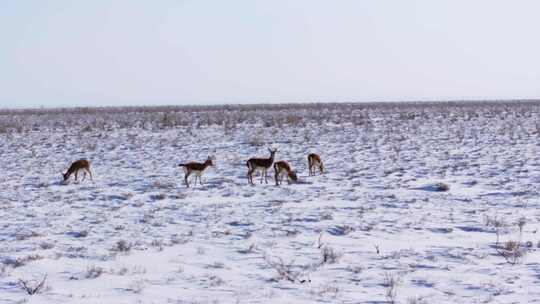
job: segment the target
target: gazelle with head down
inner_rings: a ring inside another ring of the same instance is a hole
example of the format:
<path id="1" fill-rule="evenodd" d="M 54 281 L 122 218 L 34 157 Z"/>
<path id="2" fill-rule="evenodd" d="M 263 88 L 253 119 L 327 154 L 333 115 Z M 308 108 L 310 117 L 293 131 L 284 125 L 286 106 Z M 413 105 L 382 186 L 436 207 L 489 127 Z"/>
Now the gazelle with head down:
<path id="1" fill-rule="evenodd" d="M 183 167 L 185 174 L 185 175 L 184 179 L 187 187 L 189 187 L 189 183 L 188 179 L 191 174 L 194 173 L 195 175 L 195 180 L 194 185 L 196 185 L 197 177 L 199 180 L 200 185 L 203 185 L 202 182 L 201 176 L 207 167 L 212 166 L 213 166 L 213 163 L 211 158 L 210 155 L 204 163 L 195 162 L 183 163 L 178 165 L 179 167 Z"/>
<path id="2" fill-rule="evenodd" d="M 90 177 L 90 178 L 93 182 L 92 172 L 91 174 L 90 167 L 90 163 L 88 160 L 84 159 L 79 159 L 71 164 L 67 171 L 67 172 L 62 174 L 64 182 L 65 182 L 70 178 L 71 174 L 75 173 L 75 182 L 79 181 L 78 180 L 78 174 L 79 170 L 83 170 L 83 177 L 82 181 L 84 181 L 86 177 L 86 173 L 89 173 Z"/>
<path id="3" fill-rule="evenodd" d="M 292 170 L 289 164 L 285 161 L 279 161 L 274 163 L 275 177 L 275 181 L 277 186 L 278 185 L 282 182 L 283 178 L 283 175 L 287 175 L 287 180 L 290 185 L 292 179 L 292 181 L 298 181 L 297 177 L 296 172 Z"/>
<path id="4" fill-rule="evenodd" d="M 253 173 L 258 170 L 262 171 L 261 178 L 261 184 L 264 179 L 267 184 L 267 171 L 272 165 L 274 161 L 274 157 L 277 149 L 272 150 L 268 149 L 270 153 L 270 158 L 250 158 L 246 163 L 248 170 L 247 177 L 248 175 L 248 180 L 250 184 L 254 184 L 253 181 Z"/>

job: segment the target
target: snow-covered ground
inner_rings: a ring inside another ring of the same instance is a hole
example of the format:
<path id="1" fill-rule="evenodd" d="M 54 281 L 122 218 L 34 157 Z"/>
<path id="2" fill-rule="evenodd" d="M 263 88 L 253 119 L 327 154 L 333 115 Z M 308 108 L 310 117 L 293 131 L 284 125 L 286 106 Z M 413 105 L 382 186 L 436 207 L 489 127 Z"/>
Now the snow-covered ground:
<path id="1" fill-rule="evenodd" d="M 146 126 L 70 128 L 65 126 L 81 119 L 73 113 L 46 119 L 38 115 L 26 130 L 10 131 L 0 134 L 0 303 L 392 303 L 540 303 L 540 186 L 540 162 L 539 105 L 471 107 L 335 108 L 318 117 L 319 109 L 258 110 L 257 115 L 275 117 L 274 123 L 246 120 L 237 124 L 169 125 L 160 129 Z M 253 156 L 268 157 L 267 147 L 277 148 L 276 160 L 286 160 L 298 171 L 299 183 L 289 185 L 259 184 L 248 186 L 246 160 Z M 203 175 L 204 186 L 185 188 L 179 162 L 204 161 L 210 154 L 215 164 Z M 95 181 L 61 183 L 61 174 L 74 159 L 90 159 Z M 312 152 L 320 153 L 327 171 L 324 175 L 308 176 L 307 155 Z M 24 281 L 30 289 L 44 279 L 44 286 L 31 296 L 22 286 Z M 17 113 L 8 117 L 11 125 L 19 118 L 28 126 L 28 118 Z M 241 110 L 230 110 L 224 117 L 246 116 Z M 129 121 L 129 113 L 110 114 L 107 122 L 117 116 Z M 95 125 L 100 113 L 90 120 Z"/>

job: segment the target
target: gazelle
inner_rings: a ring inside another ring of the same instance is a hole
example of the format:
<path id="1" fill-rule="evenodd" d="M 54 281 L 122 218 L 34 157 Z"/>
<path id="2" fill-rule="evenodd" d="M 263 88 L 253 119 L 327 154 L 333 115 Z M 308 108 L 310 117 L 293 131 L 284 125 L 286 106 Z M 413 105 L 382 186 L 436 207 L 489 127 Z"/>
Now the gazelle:
<path id="1" fill-rule="evenodd" d="M 262 170 L 261 179 L 261 184 L 263 181 L 263 176 L 266 183 L 267 183 L 267 169 L 271 167 L 274 161 L 274 156 L 278 149 L 272 150 L 268 148 L 268 150 L 270 153 L 270 158 L 250 158 L 246 164 L 248 168 L 248 172 L 247 174 L 249 183 L 253 185 L 253 173 L 258 170 Z"/>
<path id="2" fill-rule="evenodd" d="M 290 185 L 292 179 L 292 181 L 297 181 L 297 176 L 295 171 L 291 170 L 291 168 L 289 164 L 285 161 L 279 161 L 274 163 L 275 177 L 275 181 L 277 186 L 278 185 L 282 182 L 283 178 L 283 175 L 286 174 L 287 176 L 287 180 Z"/>
<path id="3" fill-rule="evenodd" d="M 205 170 L 208 166 L 213 166 L 213 163 L 211 158 L 210 155 L 204 163 L 192 162 L 177 165 L 180 167 L 183 167 L 185 174 L 185 182 L 187 187 L 189 187 L 188 177 L 193 173 L 195 173 L 195 180 L 194 185 L 196 185 L 197 177 L 199 180 L 199 182 L 202 186 L 202 181 L 201 176 Z"/>
<path id="4" fill-rule="evenodd" d="M 308 155 L 308 162 L 309 172 L 309 176 L 314 176 L 315 174 L 316 167 L 318 167 L 321 174 L 324 173 L 324 168 L 323 164 L 319 155 L 314 153 L 312 153 Z"/>
<path id="5" fill-rule="evenodd" d="M 64 182 L 68 180 L 70 178 L 71 174 L 75 173 L 75 180 L 77 183 L 78 177 L 78 173 L 80 169 L 84 170 L 83 173 L 84 173 L 82 181 L 84 181 L 86 177 L 86 175 L 87 171 L 90 175 L 90 178 L 93 182 L 92 172 L 91 174 L 90 168 L 90 164 L 88 160 L 84 159 L 79 159 L 71 164 L 66 173 L 62 173 Z"/>

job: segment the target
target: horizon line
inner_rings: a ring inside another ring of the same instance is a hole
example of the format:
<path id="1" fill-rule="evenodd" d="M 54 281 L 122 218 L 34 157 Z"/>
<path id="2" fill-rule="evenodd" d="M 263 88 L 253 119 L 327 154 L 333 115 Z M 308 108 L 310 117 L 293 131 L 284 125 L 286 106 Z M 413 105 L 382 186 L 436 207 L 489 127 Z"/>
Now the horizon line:
<path id="1" fill-rule="evenodd" d="M 0 111 L 52 110 L 73 109 L 101 109 L 124 108 L 191 108 L 195 107 L 216 108 L 227 106 L 263 106 L 267 105 L 271 106 L 288 105 L 326 105 L 335 104 L 348 105 L 353 104 L 378 105 L 386 105 L 390 104 L 395 105 L 404 104 L 402 105 L 421 104 L 449 104 L 453 103 L 458 104 L 500 103 L 529 103 L 540 102 L 540 98 L 519 98 L 511 99 L 505 98 L 503 99 L 440 99 L 442 100 L 433 99 L 429 100 L 425 99 L 413 100 L 393 100 L 371 101 L 329 101 L 325 102 L 315 101 L 311 102 L 295 101 L 290 102 L 284 101 L 257 102 L 251 103 L 246 102 L 224 103 L 203 103 L 181 104 L 169 104 L 165 103 L 152 105 L 150 104 L 139 105 L 135 104 L 131 105 L 78 105 L 40 106 L 0 107 Z"/>

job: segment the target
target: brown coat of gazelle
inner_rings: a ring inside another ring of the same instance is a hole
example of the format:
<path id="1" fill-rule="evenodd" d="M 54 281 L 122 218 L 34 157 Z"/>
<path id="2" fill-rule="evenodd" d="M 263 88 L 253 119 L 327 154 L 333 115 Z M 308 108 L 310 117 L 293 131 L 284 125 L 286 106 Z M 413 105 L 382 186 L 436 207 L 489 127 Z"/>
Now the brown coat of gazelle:
<path id="1" fill-rule="evenodd" d="M 275 181 L 277 186 L 278 185 L 282 182 L 283 178 L 283 175 L 287 174 L 287 180 L 290 185 L 292 179 L 292 181 L 297 181 L 297 176 L 295 171 L 291 170 L 291 168 L 289 164 L 285 161 L 279 161 L 274 163 L 275 177 Z"/>
<path id="2" fill-rule="evenodd" d="M 82 181 L 84 181 L 86 177 L 86 173 L 88 172 L 90 176 L 90 179 L 93 180 L 92 174 L 90 170 L 90 164 L 88 160 L 84 159 L 79 159 L 71 164 L 66 173 L 62 173 L 63 177 L 64 182 L 65 182 L 70 178 L 71 174 L 75 173 L 75 180 L 77 183 L 78 177 L 78 173 L 80 169 L 84 170 L 83 173 L 84 173 Z"/>
<path id="3" fill-rule="evenodd" d="M 267 171 L 272 165 L 274 161 L 274 157 L 277 149 L 274 150 L 268 149 L 270 153 L 270 158 L 250 158 L 246 163 L 248 170 L 247 177 L 248 175 L 248 180 L 250 184 L 254 184 L 253 181 L 253 173 L 258 170 L 262 170 L 261 181 L 262 184 L 264 177 L 264 179 L 267 184 Z"/>
<path id="4" fill-rule="evenodd" d="M 314 153 L 312 153 L 308 155 L 308 162 L 309 172 L 309 176 L 314 176 L 315 174 L 316 168 L 317 166 L 321 174 L 324 173 L 324 168 L 323 164 L 319 155 Z"/>
<path id="5" fill-rule="evenodd" d="M 208 157 L 206 161 L 204 163 L 192 162 L 177 165 L 180 167 L 183 167 L 185 174 L 185 182 L 187 187 L 189 187 L 188 177 L 193 173 L 195 173 L 195 180 L 194 185 L 196 185 L 197 178 L 199 179 L 199 183 L 202 185 L 201 175 L 202 175 L 205 170 L 208 166 L 213 166 L 213 164 L 211 158 L 212 157 Z"/>

